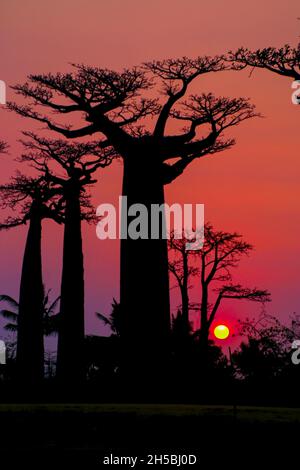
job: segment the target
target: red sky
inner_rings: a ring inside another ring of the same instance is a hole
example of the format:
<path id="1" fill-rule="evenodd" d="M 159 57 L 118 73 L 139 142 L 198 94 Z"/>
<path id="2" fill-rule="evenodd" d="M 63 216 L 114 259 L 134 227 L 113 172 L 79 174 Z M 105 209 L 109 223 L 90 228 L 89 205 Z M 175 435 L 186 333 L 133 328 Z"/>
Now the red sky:
<path id="1" fill-rule="evenodd" d="M 273 0 L 242 2 L 238 0 L 203 2 L 196 0 L 154 0 L 147 2 L 132 0 L 47 0 L 1 0 L 1 68 L 0 79 L 11 85 L 24 81 L 28 73 L 68 71 L 71 63 L 83 63 L 120 70 L 152 59 L 222 53 L 242 46 L 257 48 L 271 45 L 280 46 L 286 43 L 297 44 L 300 32 L 298 0 L 281 1 Z M 299 312 L 299 234 L 300 228 L 299 205 L 300 196 L 299 181 L 299 109 L 291 103 L 291 81 L 263 71 L 256 71 L 249 78 L 249 71 L 208 75 L 198 80 L 194 88 L 196 92 L 211 91 L 215 94 L 250 97 L 264 117 L 244 123 L 233 134 L 237 140 L 235 148 L 218 156 L 197 161 L 166 192 L 168 202 L 205 203 L 206 218 L 219 229 L 240 231 L 257 249 L 241 266 L 237 276 L 247 284 L 270 289 L 274 301 L 268 307 L 268 311 L 285 318 L 294 311 Z M 94 317 L 95 309 L 107 314 L 112 297 L 118 298 L 119 263 L 118 242 L 100 242 L 96 237 L 94 227 L 84 227 L 87 332 L 101 332 L 101 326 Z M 0 291 L 17 297 L 22 255 L 26 233 L 23 228 L 0 234 Z M 60 269 L 62 230 L 49 222 L 44 225 L 44 272 L 46 284 L 58 295 Z M 1 181 L 5 181 L 16 167 L 13 160 L 20 148 L 16 142 L 22 129 L 39 127 L 1 109 L 0 115 L 1 137 L 11 144 L 11 155 L 1 158 Z M 121 189 L 122 165 L 117 162 L 99 176 L 99 181 L 93 193 L 95 204 L 116 201 Z M 220 314 L 221 322 L 231 321 L 241 314 L 256 315 L 260 308 L 250 304 L 224 304 Z M 8 98 L 13 99 L 12 91 L 8 91 Z M 195 288 L 192 296 L 198 298 Z M 179 302 L 175 297 L 174 306 Z"/>

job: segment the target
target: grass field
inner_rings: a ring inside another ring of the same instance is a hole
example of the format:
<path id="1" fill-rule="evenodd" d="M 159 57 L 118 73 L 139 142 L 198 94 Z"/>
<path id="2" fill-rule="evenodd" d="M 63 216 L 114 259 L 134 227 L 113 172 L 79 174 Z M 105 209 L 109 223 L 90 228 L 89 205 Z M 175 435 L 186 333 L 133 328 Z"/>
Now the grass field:
<path id="1" fill-rule="evenodd" d="M 243 468 L 243 460 L 252 466 L 265 464 L 267 468 L 276 463 L 282 462 L 284 470 L 289 465 L 298 463 L 297 449 L 300 432 L 300 409 L 290 408 L 260 407 L 240 406 L 235 409 L 231 406 L 216 406 L 161 404 L 162 405 L 140 404 L 0 404 L 1 435 L 0 454 L 1 459 L 7 458 L 9 462 L 48 463 L 67 462 L 68 465 L 82 463 L 86 469 L 99 468 L 102 464 L 105 455 L 133 455 L 193 453 L 198 455 L 203 468 L 221 468 L 225 455 L 231 468 Z"/>
<path id="2" fill-rule="evenodd" d="M 300 408 L 237 406 L 235 409 L 233 406 L 211 405 L 167 404 L 0 404 L 0 416 L 4 414 L 26 415 L 39 414 L 43 413 L 46 414 L 87 415 L 98 416 L 111 414 L 113 416 L 119 415 L 120 419 L 125 416 L 134 416 L 143 418 L 159 416 L 162 417 L 176 417 L 221 418 L 233 419 L 244 424 L 249 423 L 277 423 L 300 424 Z"/>

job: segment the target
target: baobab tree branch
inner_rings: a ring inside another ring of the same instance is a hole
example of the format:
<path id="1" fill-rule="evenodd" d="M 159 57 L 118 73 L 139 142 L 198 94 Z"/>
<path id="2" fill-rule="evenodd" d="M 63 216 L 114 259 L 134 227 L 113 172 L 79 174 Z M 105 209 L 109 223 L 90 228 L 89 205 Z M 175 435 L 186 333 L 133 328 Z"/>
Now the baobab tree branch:
<path id="1" fill-rule="evenodd" d="M 181 288 L 182 286 L 182 273 L 180 273 L 179 268 L 179 262 L 169 262 L 169 270 L 174 276 L 176 280 L 179 287 Z"/>
<path id="2" fill-rule="evenodd" d="M 50 170 L 48 166 L 46 158 L 39 160 L 38 156 L 32 152 L 29 152 L 25 154 L 22 154 L 19 160 L 22 162 L 29 162 L 30 166 L 35 169 L 39 172 L 43 174 L 44 176 L 45 181 L 54 183 L 55 184 L 60 186 L 64 184 L 65 180 L 64 179 L 59 177 L 52 172 Z"/>
<path id="3" fill-rule="evenodd" d="M 105 150 L 102 149 L 101 142 L 71 143 L 61 140 L 57 140 L 49 139 L 38 136 L 32 132 L 24 132 L 23 134 L 31 139 L 27 141 L 22 140 L 23 145 L 29 151 L 24 155 L 22 155 L 22 159 L 26 161 L 33 161 L 38 168 L 44 171 L 48 178 L 55 183 L 63 185 L 65 180 L 51 173 L 48 165 L 52 160 L 58 163 L 66 172 L 69 176 L 73 176 L 75 169 L 80 170 L 81 175 L 86 177 L 85 182 L 90 181 L 90 174 L 94 172 L 99 168 L 103 168 L 111 164 L 112 160 L 115 156 L 115 152 L 111 149 Z M 90 157 L 94 157 L 94 160 L 90 160 Z"/>
<path id="4" fill-rule="evenodd" d="M 77 138 L 86 136 L 91 135 L 99 130 L 95 124 L 90 125 L 77 129 L 72 129 L 69 127 L 63 127 L 59 126 L 52 121 L 47 117 L 37 112 L 32 110 L 30 106 L 17 105 L 17 104 L 12 102 L 8 102 L 7 107 L 8 109 L 17 113 L 23 117 L 27 117 L 29 118 L 46 124 L 49 129 L 59 133 L 65 137 L 69 139 Z"/>
<path id="5" fill-rule="evenodd" d="M 186 57 L 179 59 L 169 59 L 162 61 L 156 61 L 145 64 L 146 69 L 151 71 L 153 75 L 161 79 L 162 81 L 164 94 L 168 97 L 160 112 L 155 126 L 154 135 L 157 137 L 163 137 L 166 125 L 173 107 L 185 94 L 191 82 L 199 76 L 211 72 L 225 70 L 227 67 L 222 56 L 211 57 L 207 56 L 203 56 L 195 59 L 190 59 Z"/>
<path id="6" fill-rule="evenodd" d="M 213 131 L 220 133 L 228 127 L 234 126 L 247 119 L 258 116 L 258 113 L 255 113 L 255 106 L 250 103 L 246 98 L 235 98 L 231 99 L 226 97 L 215 97 L 210 93 L 208 94 L 196 95 L 192 95 L 189 101 L 182 104 L 182 109 L 177 111 L 174 115 L 175 118 L 191 121 L 191 131 L 204 124 L 210 124 Z"/>
<path id="7" fill-rule="evenodd" d="M 246 300 L 250 301 L 263 303 L 271 301 L 270 294 L 267 290 L 262 290 L 255 288 L 246 288 L 238 284 L 235 285 L 231 284 L 226 286 L 222 286 L 218 291 L 218 295 L 214 305 L 209 316 L 208 324 L 211 326 L 221 302 L 224 299 L 231 299 Z"/>
<path id="8" fill-rule="evenodd" d="M 162 168 L 163 180 L 164 184 L 169 184 L 173 181 L 184 172 L 185 168 L 192 163 L 195 159 L 198 159 L 207 155 L 212 155 L 218 153 L 230 148 L 234 145 L 235 141 L 231 139 L 227 141 L 219 141 L 214 144 L 207 149 L 203 149 L 198 151 L 199 152 L 195 151 L 193 155 L 187 156 L 184 155 L 171 165 L 167 163 L 163 163 Z"/>
<path id="9" fill-rule="evenodd" d="M 205 282 L 209 284 L 214 277 L 217 271 L 230 267 L 236 267 L 242 255 L 248 255 L 251 249 L 253 249 L 252 245 L 242 241 L 239 241 L 240 236 L 235 233 L 229 238 L 225 237 L 225 239 L 217 240 L 215 242 L 215 252 L 211 270 L 207 277 Z M 219 255 L 218 251 L 219 249 L 219 245 L 223 254 Z M 223 250 L 224 246 L 222 246 L 225 241 L 227 249 Z"/>
<path id="10" fill-rule="evenodd" d="M 215 153 L 214 145 L 219 142 L 220 137 L 226 129 L 238 125 L 245 120 L 255 117 L 259 115 L 255 112 L 255 108 L 248 100 L 243 98 L 231 99 L 224 97 L 217 98 L 210 94 L 193 95 L 189 101 L 182 104 L 182 108 L 173 112 L 173 118 L 181 120 L 190 121 L 190 127 L 188 131 L 180 136 L 168 137 L 163 140 L 162 147 L 164 160 L 175 158 L 179 156 L 190 156 L 196 153 L 200 152 L 200 157 L 202 152 L 208 150 L 212 147 L 213 153 Z M 196 130 L 204 125 L 205 132 L 208 125 L 210 129 L 207 136 L 201 139 L 193 140 L 196 135 Z M 230 146 L 235 142 L 231 141 Z M 221 150 L 220 145 L 217 149 Z"/>
<path id="11" fill-rule="evenodd" d="M 156 99 L 141 99 L 140 102 L 132 102 L 117 111 L 112 112 L 111 117 L 113 121 L 121 127 L 129 125 L 134 123 L 143 118 L 148 116 L 152 116 L 156 114 L 160 108 L 158 104 Z"/>
<path id="12" fill-rule="evenodd" d="M 14 87 L 15 91 L 25 97 L 33 99 L 33 105 L 45 107 L 49 104 L 49 108 L 63 114 L 73 111 L 84 112 L 86 121 L 93 123 L 78 130 L 73 130 L 68 126 L 58 126 L 50 118 L 31 110 L 30 106 L 19 106 L 13 103 L 9 103 L 9 108 L 24 116 L 43 122 L 52 130 L 60 133 L 68 138 L 74 138 L 92 134 L 97 131 L 103 133 L 108 139 L 117 144 L 119 140 L 128 140 L 129 136 L 125 131 L 120 129 L 120 123 L 114 122 L 113 117 L 122 114 L 122 110 L 131 110 L 129 121 L 121 122 L 122 126 L 136 121 L 145 116 L 156 111 L 153 100 L 139 99 L 140 91 L 151 87 L 151 81 L 146 76 L 145 72 L 136 68 L 119 73 L 104 69 L 94 68 L 82 65 L 74 65 L 75 73 L 39 75 L 30 75 L 29 79 L 33 86 L 28 83 Z M 66 98 L 71 104 L 59 104 L 54 101 L 57 96 Z M 117 113 L 112 117 L 108 117 L 107 113 L 113 112 Z M 135 103 L 128 101 L 136 99 Z"/>
<path id="13" fill-rule="evenodd" d="M 30 96 L 34 100 L 34 104 L 38 104 L 44 106 L 49 107 L 56 111 L 60 113 L 65 114 L 75 111 L 81 111 L 79 104 L 69 105 L 55 103 L 50 100 L 53 98 L 53 92 L 49 89 L 44 88 L 40 84 L 35 87 L 31 87 L 27 82 L 23 85 L 18 85 L 11 87 L 17 94 L 20 94 L 29 98 Z M 75 101 L 75 97 L 73 95 L 72 100 Z"/>
<path id="14" fill-rule="evenodd" d="M 237 251 L 234 246 L 230 253 L 228 253 L 228 260 L 226 256 L 216 260 L 212 269 L 209 275 L 206 280 L 207 283 L 210 283 L 212 279 L 216 279 L 215 276 L 218 271 L 221 271 L 226 270 L 228 273 L 228 268 L 233 268 L 237 267 L 240 260 L 240 258 L 238 255 L 238 251 Z M 248 255 L 248 252 L 246 247 L 245 250 L 240 252 L 242 256 L 243 255 Z M 222 275 L 218 276 L 222 278 Z"/>
<path id="15" fill-rule="evenodd" d="M 234 285 L 224 286 L 221 290 L 222 294 L 222 298 L 246 299 L 251 301 L 264 303 L 270 301 L 270 293 L 266 290 L 260 290 L 256 288 L 250 289 L 252 288 L 245 288 L 239 284 Z"/>
<path id="16" fill-rule="evenodd" d="M 63 210 L 61 198 L 58 190 L 49 183 L 43 175 L 36 177 L 29 177 L 19 173 L 11 178 L 10 182 L 0 187 L 0 194 L 1 198 L 0 207 L 4 209 L 9 208 L 13 210 L 19 209 L 19 215 L 15 217 L 9 216 L 0 226 L 1 229 L 9 229 L 26 223 L 31 219 L 32 213 L 38 211 L 40 218 L 51 218 L 61 223 L 62 221 L 61 215 Z"/>
<path id="17" fill-rule="evenodd" d="M 187 90 L 188 86 L 188 81 L 182 77 L 182 87 L 177 91 L 175 93 L 171 86 L 168 88 L 167 93 L 169 97 L 167 101 L 162 108 L 157 121 L 154 131 L 154 135 L 157 137 L 163 137 L 164 135 L 166 125 L 172 109 L 176 102 L 182 98 L 185 94 Z"/>
<path id="18" fill-rule="evenodd" d="M 293 78 L 295 80 L 300 80 L 300 44 L 296 49 L 288 45 L 286 45 L 281 48 L 270 47 L 253 51 L 242 47 L 235 52 L 229 51 L 229 59 L 237 69 L 249 66 L 257 68 L 263 68 L 279 75 Z"/>
<path id="19" fill-rule="evenodd" d="M 214 319 L 221 302 L 222 298 L 223 298 L 222 293 L 219 293 L 217 297 L 217 299 L 212 309 L 208 319 L 208 326 L 210 327 Z"/>

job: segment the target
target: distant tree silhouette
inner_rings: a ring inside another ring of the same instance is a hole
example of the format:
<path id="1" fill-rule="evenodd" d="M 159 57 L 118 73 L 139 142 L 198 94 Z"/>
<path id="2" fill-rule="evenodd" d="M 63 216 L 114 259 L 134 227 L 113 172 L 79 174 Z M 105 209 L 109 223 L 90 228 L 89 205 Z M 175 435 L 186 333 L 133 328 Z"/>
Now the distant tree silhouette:
<path id="1" fill-rule="evenodd" d="M 111 306 L 112 308 L 111 312 L 109 317 L 108 317 L 101 313 L 97 312 L 95 313 L 97 318 L 107 326 L 109 326 L 111 330 L 113 335 L 116 336 L 121 337 L 122 333 L 122 329 L 123 317 L 121 309 L 121 305 L 114 298 Z"/>
<path id="2" fill-rule="evenodd" d="M 241 376 L 250 382 L 263 383 L 277 378 L 287 373 L 292 366 L 291 359 L 291 346 L 294 340 L 299 338 L 300 327 L 299 316 L 292 316 L 288 325 L 283 324 L 277 317 L 267 314 L 263 312 L 257 319 L 250 319 L 240 320 L 238 327 L 238 334 L 245 338 L 238 349 L 233 354 L 233 360 Z"/>
<path id="3" fill-rule="evenodd" d="M 15 216 L 10 216 L 0 225 L 0 229 L 8 229 L 29 223 L 24 255 L 23 259 L 18 308 L 17 365 L 18 378 L 25 380 L 25 383 L 32 384 L 41 380 L 43 376 L 44 358 L 43 331 L 43 307 L 44 293 L 42 275 L 41 241 L 42 229 L 42 219 L 49 218 L 61 223 L 60 210 L 60 203 L 55 191 L 42 176 L 32 177 L 17 174 L 8 184 L 0 186 L 1 205 L 3 209 L 19 210 L 19 214 Z"/>
<path id="4" fill-rule="evenodd" d="M 245 99 L 216 98 L 211 94 L 191 95 L 187 100 L 183 100 L 191 84 L 197 77 L 230 68 L 221 57 L 203 57 L 193 59 L 186 58 L 155 61 L 120 73 L 100 68 L 77 65 L 74 73 L 60 74 L 31 75 L 28 82 L 14 87 L 15 92 L 33 101 L 32 105 L 19 105 L 9 102 L 8 107 L 23 116 L 32 118 L 47 125 L 51 129 L 71 139 L 98 133 L 102 136 L 101 145 L 105 148 L 113 148 L 124 160 L 123 195 L 128 197 L 127 204 L 143 203 L 149 210 L 151 204 L 161 205 L 164 201 L 164 186 L 175 180 L 191 162 L 206 155 L 213 155 L 233 146 L 233 139 L 223 140 L 224 131 L 255 115 L 253 106 Z M 140 360 L 144 370 L 148 366 L 154 370 L 163 367 L 166 354 L 170 329 L 169 287 L 168 278 L 167 243 L 160 235 L 157 239 L 121 239 L 121 285 L 120 300 L 124 317 L 124 340 L 127 363 L 134 371 L 141 371 Z M 88 124 L 75 129 L 68 120 L 65 126 L 55 123 L 51 116 L 44 114 L 44 108 L 69 117 L 79 111 Z M 186 123 L 188 128 L 179 133 L 166 135 L 171 121 Z M 158 86 L 162 100 L 151 98 L 153 85 Z M 153 129 L 145 128 L 145 118 L 156 117 Z M 133 215 L 126 220 L 131 223 Z M 161 214 L 162 223 L 165 217 Z"/>
<path id="5" fill-rule="evenodd" d="M 86 191 L 86 187 L 94 184 L 97 180 L 91 178 L 97 169 L 105 167 L 111 163 L 112 152 L 102 150 L 98 143 L 71 143 L 61 140 L 54 140 L 42 138 L 32 133 L 24 133 L 30 140 L 24 140 L 23 144 L 27 151 L 23 156 L 21 160 L 31 162 L 35 168 L 44 173 L 48 181 L 60 192 L 64 202 L 64 226 L 63 263 L 61 287 L 61 293 L 57 361 L 57 377 L 62 382 L 69 383 L 82 380 L 84 376 L 84 273 L 82 243 L 81 224 L 82 219 L 89 221 L 95 220 L 95 212 L 89 201 L 89 195 Z M 64 174 L 59 176 L 55 170 L 57 164 Z"/>
<path id="6" fill-rule="evenodd" d="M 184 330 L 186 335 L 190 330 L 188 318 L 189 307 L 195 309 L 196 304 L 191 304 L 188 291 L 190 278 L 195 276 L 195 282 L 200 281 L 201 291 L 200 314 L 200 329 L 194 332 L 193 336 L 200 339 L 203 363 L 208 364 L 209 342 L 209 332 L 222 301 L 226 299 L 235 299 L 259 302 L 266 302 L 270 300 L 270 295 L 268 291 L 245 287 L 239 284 L 232 283 L 232 269 L 237 267 L 242 256 L 249 254 L 252 249 L 251 245 L 243 240 L 240 234 L 215 230 L 211 224 L 206 223 L 204 227 L 204 243 L 202 248 L 196 251 L 186 251 L 186 244 L 188 240 L 183 233 L 181 239 L 176 239 L 174 231 L 170 236 L 169 245 L 170 252 L 169 269 L 173 274 L 182 293 L 182 309 L 173 320 L 173 331 L 178 339 Z"/>
<path id="7" fill-rule="evenodd" d="M 181 294 L 181 311 L 177 312 L 177 316 L 173 319 L 173 331 L 181 328 L 181 332 L 186 335 L 191 331 L 191 327 L 189 319 L 190 302 L 189 299 L 189 290 L 191 287 L 190 282 L 191 278 L 199 274 L 199 268 L 194 265 L 190 262 L 190 259 L 195 257 L 195 252 L 186 249 L 187 240 L 183 234 L 183 238 L 175 238 L 176 234 L 172 231 L 168 242 L 169 252 L 169 271 L 174 277 Z"/>

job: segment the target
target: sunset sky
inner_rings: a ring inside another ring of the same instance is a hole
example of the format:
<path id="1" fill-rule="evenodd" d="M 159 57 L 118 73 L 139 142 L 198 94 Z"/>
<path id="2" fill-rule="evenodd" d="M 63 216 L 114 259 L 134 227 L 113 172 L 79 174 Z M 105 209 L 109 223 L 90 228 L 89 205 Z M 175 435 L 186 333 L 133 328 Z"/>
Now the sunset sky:
<path id="1" fill-rule="evenodd" d="M 154 0 L 150 2 L 134 0 L 53 0 L 49 1 L 29 0 L 1 0 L 1 68 L 0 79 L 11 85 L 24 82 L 29 73 L 63 72 L 70 70 L 70 63 L 80 63 L 119 70 L 154 59 L 219 54 L 243 46 L 253 49 L 268 46 L 281 46 L 286 43 L 297 44 L 300 33 L 300 15 L 299 0 L 253 0 L 249 2 L 234 0 L 206 2 L 198 0 Z M 166 189 L 167 202 L 205 203 L 206 219 L 219 229 L 239 232 L 256 247 L 250 258 L 245 260 L 236 274 L 236 279 L 248 285 L 269 289 L 273 300 L 267 307 L 267 312 L 286 318 L 294 312 L 300 313 L 299 289 L 300 231 L 300 187 L 299 136 L 300 109 L 291 102 L 291 80 L 257 69 L 249 76 L 249 69 L 242 72 L 225 72 L 209 75 L 196 81 L 192 90 L 199 93 L 211 91 L 216 95 L 249 97 L 263 117 L 247 121 L 226 135 L 236 137 L 237 143 L 234 148 L 218 155 L 195 161 L 182 176 Z M 83 226 L 84 242 L 86 297 L 86 332 L 96 334 L 107 333 L 96 318 L 93 312 L 109 313 L 113 297 L 119 299 L 119 241 L 101 241 L 96 238 L 95 227 Z M 26 227 L 0 233 L 0 294 L 8 294 L 17 298 Z M 13 160 L 20 152 L 19 138 L 21 130 L 42 128 L 38 124 L 9 113 L 0 106 L 1 138 L 10 144 L 10 155 L 1 156 L 1 182 L 5 182 L 18 166 Z M 53 289 L 53 296 L 59 295 L 62 249 L 62 228 L 48 221 L 43 227 L 44 276 L 46 287 Z M 103 202 L 116 203 L 121 191 L 122 163 L 118 161 L 98 175 L 99 180 L 93 191 L 93 201 L 96 206 Z M 253 303 L 227 303 L 220 308 L 219 321 L 233 325 L 240 315 L 256 316 L 261 308 Z M 172 291 L 172 303 L 174 310 L 179 301 L 176 291 Z M 8 89 L 8 100 L 14 100 L 13 92 Z M 197 300 L 197 288 L 192 291 L 193 300 Z"/>

